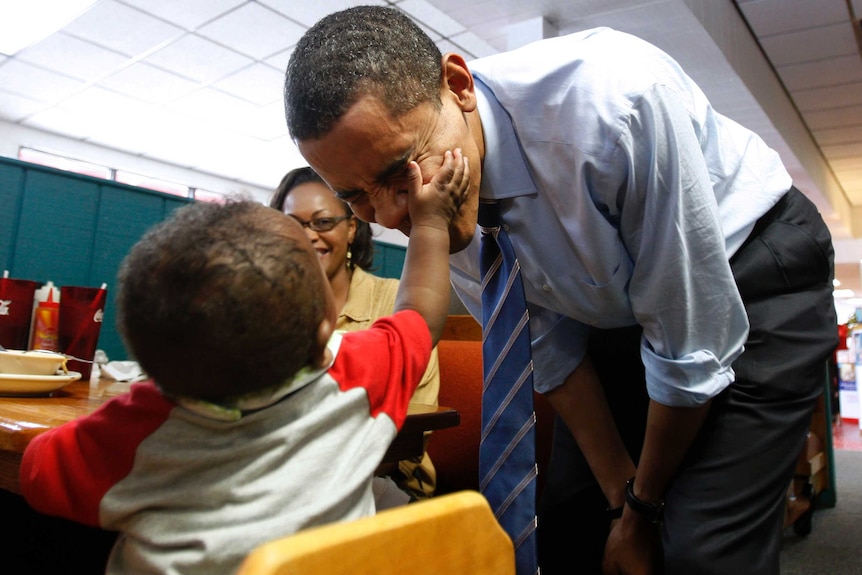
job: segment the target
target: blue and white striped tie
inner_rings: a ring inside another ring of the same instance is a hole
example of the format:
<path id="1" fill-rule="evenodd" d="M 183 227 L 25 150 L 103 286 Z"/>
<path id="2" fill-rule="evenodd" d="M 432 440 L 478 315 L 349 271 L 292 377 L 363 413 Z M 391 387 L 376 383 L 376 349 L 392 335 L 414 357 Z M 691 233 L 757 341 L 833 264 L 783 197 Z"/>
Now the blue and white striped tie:
<path id="1" fill-rule="evenodd" d="M 530 345 L 529 319 L 519 265 L 505 231 L 501 227 L 497 203 L 480 203 L 478 220 L 482 231 L 480 257 L 482 284 L 483 370 L 482 434 L 480 448 L 480 489 L 487 499 L 497 519 L 515 544 L 517 575 L 533 575 L 538 573 L 536 542 L 536 505 L 535 416 L 533 408 L 533 368 Z"/>

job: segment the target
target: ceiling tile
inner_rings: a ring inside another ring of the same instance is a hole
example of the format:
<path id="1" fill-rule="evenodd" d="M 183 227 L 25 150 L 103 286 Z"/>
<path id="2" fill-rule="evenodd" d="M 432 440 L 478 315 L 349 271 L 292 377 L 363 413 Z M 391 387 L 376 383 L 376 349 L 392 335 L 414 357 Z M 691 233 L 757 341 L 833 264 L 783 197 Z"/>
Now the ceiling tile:
<path id="1" fill-rule="evenodd" d="M 274 190 L 286 172 L 294 168 L 307 165 L 291 140 L 287 137 L 254 148 L 253 153 L 245 156 L 235 167 L 235 173 L 242 176 L 243 180 L 254 183 L 266 189 Z"/>
<path id="2" fill-rule="evenodd" d="M 862 143 L 862 127 L 858 126 L 849 126 L 822 130 L 818 130 L 813 133 L 817 142 L 821 145 L 837 145 L 857 142 Z"/>
<path id="3" fill-rule="evenodd" d="M 824 154 L 830 161 L 835 159 L 850 158 L 856 156 L 862 156 L 862 143 L 855 143 L 853 144 L 845 144 L 822 146 L 821 148 Z"/>
<path id="4" fill-rule="evenodd" d="M 16 122 L 41 110 L 45 107 L 44 103 L 0 90 L 0 119 L 12 122 Z"/>
<path id="5" fill-rule="evenodd" d="M 204 155 L 197 155 L 196 168 L 211 173 L 219 173 L 226 174 L 233 178 L 240 178 L 245 179 L 252 176 L 256 182 L 258 177 L 254 176 L 249 164 L 257 153 L 266 146 L 258 140 L 235 134 L 221 132 L 204 141 L 198 139 L 195 145 L 208 153 Z M 161 153 L 154 149 L 154 153 Z"/>
<path id="6" fill-rule="evenodd" d="M 257 108 L 244 118 L 243 130 L 246 134 L 265 141 L 271 141 L 288 135 L 285 117 L 284 105 L 281 100 L 271 104 Z"/>
<path id="7" fill-rule="evenodd" d="M 813 28 L 831 24 L 848 22 L 848 12 L 845 0 L 760 0 L 755 2 L 739 2 L 740 8 L 749 24 L 755 29 L 760 36 L 766 37 L 782 33 L 799 30 L 803 28 Z"/>
<path id="8" fill-rule="evenodd" d="M 862 105 L 862 81 L 838 86 L 796 91 L 792 93 L 795 104 L 803 113 L 829 108 L 838 108 Z"/>
<path id="9" fill-rule="evenodd" d="M 51 102 L 59 100 L 84 87 L 84 82 L 22 62 L 12 59 L 0 66 L 0 84 L 5 91 L 43 102 Z"/>
<path id="10" fill-rule="evenodd" d="M 856 156 L 852 157 L 835 159 L 832 165 L 838 170 L 846 171 L 857 170 L 862 170 L 862 156 Z"/>
<path id="11" fill-rule="evenodd" d="M 437 32 L 440 36 L 447 37 L 461 33 L 465 31 L 465 27 L 434 6 L 423 0 L 404 0 L 398 4 L 398 7 L 418 21 Z"/>
<path id="12" fill-rule="evenodd" d="M 254 64 L 235 73 L 213 84 L 213 87 L 258 105 L 263 105 L 282 100 L 283 96 L 283 74 L 268 66 L 261 64 Z"/>
<path id="13" fill-rule="evenodd" d="M 259 0 L 260 4 L 267 6 L 285 16 L 306 27 L 310 27 L 324 16 L 358 4 L 353 0 L 320 0 L 308 1 L 286 0 Z M 378 4 L 383 5 L 387 3 L 378 0 L 377 2 L 363 2 L 363 4 Z"/>
<path id="14" fill-rule="evenodd" d="M 151 54 L 146 58 L 145 62 L 202 84 L 206 84 L 224 77 L 242 68 L 251 64 L 254 60 L 197 35 L 188 34 Z"/>
<path id="15" fill-rule="evenodd" d="M 824 110 L 813 111 L 805 113 L 805 120 L 810 129 L 815 130 L 846 126 L 859 126 L 862 131 L 862 106 L 849 106 L 851 107 L 832 108 Z"/>
<path id="16" fill-rule="evenodd" d="M 433 4 L 440 10 L 475 32 L 477 25 L 491 25 L 497 27 L 502 27 L 520 20 L 515 20 L 513 15 L 526 8 L 536 15 L 546 14 L 553 9 L 554 2 L 543 0 L 542 4 L 547 6 L 530 6 L 524 2 L 518 2 L 494 0 L 474 0 L 468 3 L 461 0 L 434 0 Z"/>
<path id="17" fill-rule="evenodd" d="M 222 126 L 235 130 L 242 127 L 243 123 L 242 119 L 253 111 L 257 107 L 248 102 L 222 92 L 209 88 L 204 88 L 187 95 L 166 106 L 167 109 L 176 114 L 208 121 L 214 126 Z"/>
<path id="18" fill-rule="evenodd" d="M 177 99 L 189 93 L 199 87 L 196 83 L 142 62 L 139 62 L 120 71 L 106 78 L 99 84 L 113 91 L 147 102 L 155 104 L 164 104 Z"/>
<path id="19" fill-rule="evenodd" d="M 144 154 L 159 146 L 167 147 L 185 134 L 189 133 L 187 123 L 162 112 L 154 112 L 147 114 L 125 116 L 114 120 L 102 119 L 94 128 L 88 140 L 93 143 L 107 147 L 124 149 L 137 154 Z"/>
<path id="20" fill-rule="evenodd" d="M 287 65 L 295 47 L 291 47 L 278 53 L 271 57 L 266 59 L 265 63 L 277 70 L 282 74 L 286 71 Z"/>
<path id="21" fill-rule="evenodd" d="M 302 26 L 269 9 L 254 3 L 247 3 L 238 9 L 200 28 L 198 33 L 226 46 L 230 46 L 240 52 L 256 59 L 264 59 L 294 45 L 305 30 Z"/>
<path id="22" fill-rule="evenodd" d="M 499 53 L 494 47 L 487 43 L 471 32 L 466 32 L 452 36 L 449 40 L 458 47 L 458 52 L 465 52 L 474 58 L 483 57 Z"/>
<path id="23" fill-rule="evenodd" d="M 176 165 L 195 167 L 208 160 L 212 153 L 212 148 L 217 148 L 225 145 L 221 131 L 210 127 L 204 122 L 194 119 L 179 117 L 169 125 L 157 125 L 155 129 L 149 129 L 141 133 L 142 152 L 145 156 Z M 219 173 L 212 170 L 207 170 L 211 173 Z"/>
<path id="24" fill-rule="evenodd" d="M 129 61 L 129 57 L 63 33 L 57 33 L 26 49 L 17 55 L 20 60 L 38 65 L 44 68 L 52 70 L 86 81 L 95 81 L 122 66 Z"/>
<path id="25" fill-rule="evenodd" d="M 859 51 L 853 28 L 848 22 L 798 31 L 765 38 L 761 40 L 764 49 L 769 55 L 773 65 L 778 67 L 786 65 L 820 60 L 832 57 L 851 55 Z"/>
<path id="26" fill-rule="evenodd" d="M 417 21 L 416 24 L 430 37 L 432 41 L 437 42 L 444 38 L 439 34 L 439 33 L 425 25 L 422 21 Z"/>
<path id="27" fill-rule="evenodd" d="M 129 56 L 136 56 L 157 46 L 182 33 L 182 29 L 112 0 L 102 0 L 65 28 L 65 32 Z"/>
<path id="28" fill-rule="evenodd" d="M 86 123 L 87 129 L 80 133 L 88 139 L 110 147 L 115 147 L 131 153 L 140 153 L 143 149 L 141 141 L 148 132 L 163 132 L 166 127 L 175 123 L 175 119 L 161 109 L 98 87 L 92 87 L 85 91 L 63 102 L 63 107 L 55 108 L 59 112 L 68 112 Z"/>
<path id="29" fill-rule="evenodd" d="M 832 58 L 824 61 L 809 62 L 779 67 L 777 70 L 784 84 L 788 89 L 793 90 L 822 87 L 856 81 L 862 81 L 862 60 L 858 54 L 852 54 L 848 56 Z"/>
<path id="30" fill-rule="evenodd" d="M 80 92 L 75 94 L 59 103 L 58 107 L 67 111 L 89 116 L 105 116 L 119 118 L 126 116 L 137 116 L 150 113 L 152 106 L 132 98 L 106 89 L 98 86 L 91 86 Z"/>
<path id="31" fill-rule="evenodd" d="M 181 26 L 188 30 L 192 30 L 248 1 L 246 0 L 123 0 L 127 4 L 133 5 L 142 11 Z"/>
<path id="32" fill-rule="evenodd" d="M 73 112 L 54 107 L 33 115 L 23 122 L 22 125 L 64 135 L 71 138 L 80 140 L 89 136 L 94 128 L 94 123 L 92 118 Z"/>

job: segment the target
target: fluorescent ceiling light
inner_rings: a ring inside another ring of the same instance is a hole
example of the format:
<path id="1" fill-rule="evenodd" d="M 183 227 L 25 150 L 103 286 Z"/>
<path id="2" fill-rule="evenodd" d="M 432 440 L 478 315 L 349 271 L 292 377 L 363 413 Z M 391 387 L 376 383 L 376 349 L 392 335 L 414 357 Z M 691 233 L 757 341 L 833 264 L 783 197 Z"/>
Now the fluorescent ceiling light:
<path id="1" fill-rule="evenodd" d="M 0 5 L 0 53 L 10 56 L 27 47 L 45 38 L 63 27 L 99 0 L 4 0 Z"/>

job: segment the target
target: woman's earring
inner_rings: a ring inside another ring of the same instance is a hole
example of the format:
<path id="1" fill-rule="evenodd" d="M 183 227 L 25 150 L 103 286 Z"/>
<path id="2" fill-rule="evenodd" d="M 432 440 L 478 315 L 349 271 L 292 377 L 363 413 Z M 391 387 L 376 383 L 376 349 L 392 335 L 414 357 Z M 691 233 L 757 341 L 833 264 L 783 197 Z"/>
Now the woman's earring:
<path id="1" fill-rule="evenodd" d="M 346 266 L 348 270 L 352 270 L 354 268 L 354 264 L 352 261 L 352 255 L 351 244 L 348 244 L 346 255 Z"/>

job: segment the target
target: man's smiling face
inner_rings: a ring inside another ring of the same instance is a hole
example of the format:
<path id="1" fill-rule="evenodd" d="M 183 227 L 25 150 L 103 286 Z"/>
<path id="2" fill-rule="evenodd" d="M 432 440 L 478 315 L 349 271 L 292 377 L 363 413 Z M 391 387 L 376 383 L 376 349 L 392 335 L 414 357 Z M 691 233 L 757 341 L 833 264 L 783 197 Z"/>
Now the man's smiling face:
<path id="1" fill-rule="evenodd" d="M 423 183 L 427 184 L 442 166 L 445 151 L 460 148 L 472 167 L 482 165 L 463 112 L 456 99 L 445 92 L 441 109 L 427 102 L 394 119 L 380 100 L 372 96 L 360 97 L 324 137 L 297 142 L 299 150 L 312 167 L 330 186 L 340 198 L 348 202 L 356 215 L 363 220 L 399 230 L 409 237 L 411 226 L 407 205 L 406 167 L 410 161 L 416 161 L 421 170 Z M 480 177 L 480 169 L 475 169 L 471 174 L 468 197 L 450 226 L 451 249 L 453 253 L 466 248 L 475 233 Z"/>

